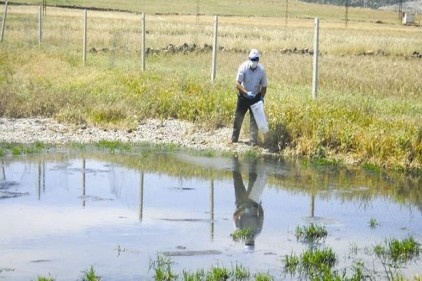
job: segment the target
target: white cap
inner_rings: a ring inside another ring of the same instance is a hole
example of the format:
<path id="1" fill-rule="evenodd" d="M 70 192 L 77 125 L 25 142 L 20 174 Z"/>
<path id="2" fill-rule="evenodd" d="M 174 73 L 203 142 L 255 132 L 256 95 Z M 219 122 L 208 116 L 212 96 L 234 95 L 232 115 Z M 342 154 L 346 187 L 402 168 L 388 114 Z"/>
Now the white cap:
<path id="1" fill-rule="evenodd" d="M 249 54 L 249 59 L 258 58 L 260 57 L 259 51 L 256 49 L 251 49 L 250 53 Z"/>

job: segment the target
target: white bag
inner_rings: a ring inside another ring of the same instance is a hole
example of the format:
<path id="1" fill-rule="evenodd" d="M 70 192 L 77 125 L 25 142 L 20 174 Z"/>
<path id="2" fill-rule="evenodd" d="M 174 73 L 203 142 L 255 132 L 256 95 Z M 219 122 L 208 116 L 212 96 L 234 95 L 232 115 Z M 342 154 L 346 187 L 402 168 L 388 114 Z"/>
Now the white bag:
<path id="1" fill-rule="evenodd" d="M 259 132 L 266 134 L 269 130 L 268 125 L 265 114 L 264 109 L 264 105 L 262 101 L 259 101 L 250 106 L 256 122 L 258 127 Z"/>

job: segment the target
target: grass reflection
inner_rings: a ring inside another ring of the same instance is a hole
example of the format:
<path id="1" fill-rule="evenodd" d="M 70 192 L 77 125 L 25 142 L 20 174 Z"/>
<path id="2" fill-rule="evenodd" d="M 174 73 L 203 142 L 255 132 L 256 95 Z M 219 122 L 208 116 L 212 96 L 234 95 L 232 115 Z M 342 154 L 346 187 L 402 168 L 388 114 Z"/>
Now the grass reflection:
<path id="1" fill-rule="evenodd" d="M 402 205 L 412 206 L 422 211 L 422 184 L 422 175 L 410 175 L 398 172 L 384 170 L 380 171 L 370 171 L 363 169 L 314 165 L 298 160 L 286 160 L 282 158 L 274 159 L 256 155 L 247 154 L 242 157 L 259 159 L 267 164 L 268 170 L 267 188 L 280 188 L 294 192 L 305 193 L 327 200 L 333 197 L 343 200 L 352 200 L 366 204 L 377 196 L 388 197 Z M 175 156 L 183 154 L 206 159 L 214 159 L 218 157 L 227 157 L 231 155 L 207 151 L 186 150 L 174 145 L 166 145 L 146 143 L 141 143 L 129 145 L 124 143 L 103 141 L 92 145 L 69 145 L 64 147 L 39 143 L 31 144 L 0 144 L 0 158 L 5 159 L 13 156 L 26 155 L 27 161 L 52 160 L 61 160 L 71 157 L 91 158 L 99 160 L 109 161 L 133 169 L 149 172 L 158 172 L 182 178 L 199 178 L 206 179 L 215 178 L 227 179 L 231 178 L 231 172 L 226 169 L 215 169 L 205 168 L 197 163 L 182 160 Z"/>

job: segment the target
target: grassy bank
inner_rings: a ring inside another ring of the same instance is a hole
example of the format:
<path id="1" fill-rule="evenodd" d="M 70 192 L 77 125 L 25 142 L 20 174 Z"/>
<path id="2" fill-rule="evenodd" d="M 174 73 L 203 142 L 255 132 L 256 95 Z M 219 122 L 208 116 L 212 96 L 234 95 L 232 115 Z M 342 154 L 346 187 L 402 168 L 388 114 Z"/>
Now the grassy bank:
<path id="1" fill-rule="evenodd" d="M 193 15 L 147 15 L 147 47 L 154 49 L 147 56 L 145 72 L 140 71 L 140 15 L 129 13 L 90 11 L 88 22 L 88 48 L 87 63 L 82 63 L 82 14 L 80 10 L 49 8 L 44 20 L 42 45 L 37 43 L 37 8 L 32 6 L 13 6 L 8 15 L 4 41 L 0 44 L 0 115 L 10 117 L 46 116 L 70 123 L 85 123 L 100 126 L 134 128 L 145 118 L 175 118 L 189 120 L 208 127 L 231 126 L 235 100 L 234 80 L 238 64 L 245 59 L 249 48 L 256 47 L 262 50 L 262 63 L 267 67 L 269 86 L 266 107 L 270 128 L 265 144 L 285 155 L 304 156 L 330 163 L 343 163 L 384 167 L 413 172 L 420 171 L 422 164 L 422 60 L 413 53 L 422 53 L 420 27 L 406 27 L 393 23 L 397 15 L 387 12 L 372 12 L 385 23 L 379 25 L 364 15 L 369 11 L 353 10 L 358 20 L 349 22 L 347 28 L 338 16 L 338 7 L 314 7 L 298 2 L 292 2 L 317 12 L 325 8 L 320 31 L 320 83 L 318 100 L 311 100 L 312 58 L 307 51 L 313 48 L 313 20 L 306 17 L 306 10 L 285 22 L 283 18 L 263 17 L 220 17 L 217 81 L 210 83 L 211 52 L 202 46 L 212 43 L 212 9 L 204 10 L 200 17 Z M 167 45 L 181 46 L 186 43 L 189 47 L 179 51 L 169 51 Z"/>

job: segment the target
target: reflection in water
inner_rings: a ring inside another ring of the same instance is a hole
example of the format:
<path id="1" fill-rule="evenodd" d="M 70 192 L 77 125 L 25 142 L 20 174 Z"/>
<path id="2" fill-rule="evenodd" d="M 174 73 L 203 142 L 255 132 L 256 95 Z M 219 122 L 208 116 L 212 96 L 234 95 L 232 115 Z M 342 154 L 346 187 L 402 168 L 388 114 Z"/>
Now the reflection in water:
<path id="1" fill-rule="evenodd" d="M 71 156 L 54 158 L 50 155 L 5 160 L 0 169 L 0 212 L 2 219 L 0 242 L 0 268 L 14 268 L 13 272 L 0 272 L 0 280 L 33 280 L 37 275 L 53 271 L 62 276 L 74 269 L 75 276 L 59 280 L 79 280 L 77 275 L 88 264 L 93 264 L 97 272 L 109 280 L 151 280 L 142 274 L 148 272 L 148 261 L 160 252 L 176 258 L 179 268 L 203 268 L 215 264 L 231 265 L 235 261 L 252 269 L 280 271 L 280 257 L 294 252 L 298 255 L 304 246 L 295 241 L 293 231 L 296 226 L 316 222 L 327 227 L 329 234 L 325 246 L 331 247 L 341 256 L 350 255 L 350 244 L 362 250 L 388 238 L 404 238 L 412 235 L 417 241 L 422 241 L 422 222 L 421 205 L 422 191 L 416 183 L 382 178 L 356 171 L 347 173 L 341 170 L 326 171 L 282 161 L 274 162 L 261 159 L 204 157 L 187 155 L 155 155 L 151 157 L 100 153 L 92 155 L 85 154 L 75 158 Z M 254 234 L 252 239 L 245 241 L 246 251 L 237 249 L 229 235 L 233 230 L 233 223 L 236 229 L 250 228 Z M 405 269 L 410 274 L 419 273 L 420 262 Z M 367 225 L 371 219 L 380 223 L 375 230 Z M 339 263 L 339 270 L 351 264 L 343 261 Z M 123 249 L 116 257 L 114 249 Z M 359 255 L 358 259 L 373 258 Z"/>
<path id="2" fill-rule="evenodd" d="M 250 250 L 254 250 L 255 244 L 255 238 L 262 230 L 264 219 L 264 212 L 261 203 L 261 197 L 265 186 L 266 176 L 265 171 L 262 167 L 262 165 L 258 165 L 258 159 L 251 159 L 243 164 L 247 165 L 248 181 L 246 189 L 242 176 L 242 168 L 238 157 L 234 157 L 233 178 L 235 193 L 235 198 L 236 210 L 233 215 L 236 228 L 241 230 L 248 229 L 252 231 L 252 235 L 245 240 L 245 249 Z"/>
<path id="3" fill-rule="evenodd" d="M 143 215 L 143 204 L 144 198 L 143 200 L 144 194 L 144 174 L 143 170 L 140 174 L 140 184 L 139 201 L 139 221 L 142 221 Z"/>
<path id="4" fill-rule="evenodd" d="M 38 161 L 38 176 L 37 187 L 38 193 L 37 191 L 38 196 L 38 200 L 42 199 L 41 198 L 41 191 L 45 191 L 45 161 Z"/>
<path id="5" fill-rule="evenodd" d="M 215 180 L 211 179 L 210 186 L 210 236 L 212 242 L 214 238 L 214 201 L 214 181 Z"/>
<path id="6" fill-rule="evenodd" d="M 1 168 L 0 179 L 2 181 L 6 179 L 5 176 L 5 170 L 4 163 L 2 160 L 1 164 Z"/>
<path id="7" fill-rule="evenodd" d="M 86 162 L 85 158 L 83 158 L 82 163 L 82 199 L 83 197 L 82 203 L 82 205 L 85 209 L 86 203 L 86 170 Z"/>

